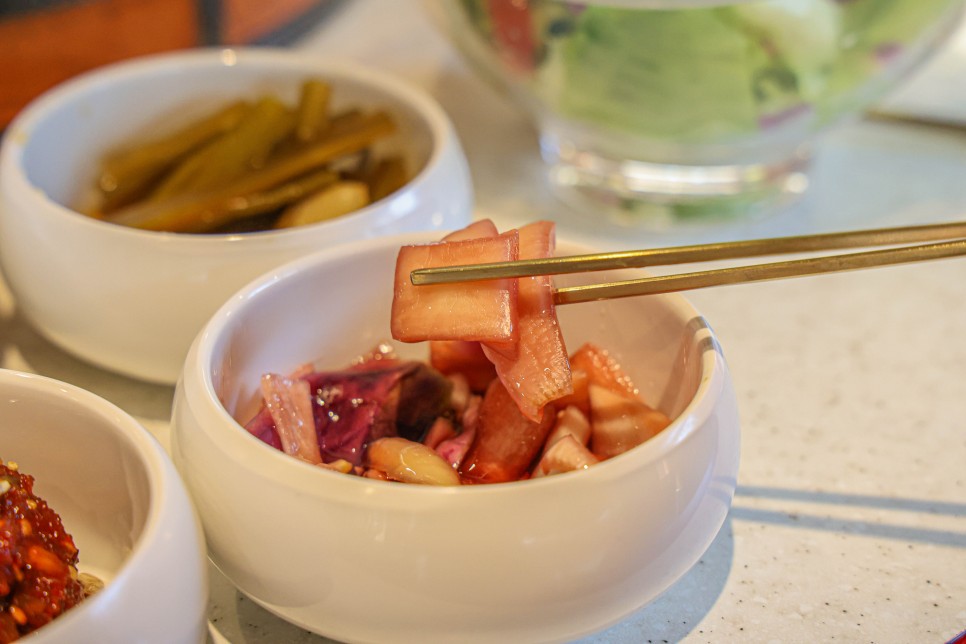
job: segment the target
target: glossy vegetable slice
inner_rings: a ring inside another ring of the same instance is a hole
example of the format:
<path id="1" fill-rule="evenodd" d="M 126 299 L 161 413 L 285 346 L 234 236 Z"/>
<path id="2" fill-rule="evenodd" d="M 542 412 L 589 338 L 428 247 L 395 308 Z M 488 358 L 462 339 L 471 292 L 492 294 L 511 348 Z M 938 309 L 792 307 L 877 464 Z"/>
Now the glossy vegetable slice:
<path id="1" fill-rule="evenodd" d="M 480 407 L 478 425 L 474 441 L 460 467 L 460 474 L 467 482 L 492 483 L 515 481 L 524 476 L 539 453 L 554 424 L 555 414 L 551 405 L 545 409 L 543 420 L 535 422 L 524 416 L 502 382 L 496 379 L 487 390 Z"/>
<path id="2" fill-rule="evenodd" d="M 483 351 L 495 366 L 497 374 L 525 416 L 536 422 L 541 421 L 543 407 L 549 402 L 573 393 L 569 360 L 553 302 L 552 282 L 549 276 L 519 278 L 518 306 L 519 326 L 518 339 L 513 351 L 507 351 L 505 347 L 483 344 Z M 521 260 L 551 257 L 555 249 L 555 227 L 552 222 L 540 221 L 519 228 Z"/>
<path id="3" fill-rule="evenodd" d="M 538 477 L 585 469 L 599 462 L 599 458 L 592 453 L 589 449 L 572 435 L 567 435 L 552 444 L 543 455 L 534 470 L 533 477 Z"/>
<path id="4" fill-rule="evenodd" d="M 663 413 L 650 407 L 635 397 L 631 397 L 599 385 L 591 384 L 589 388 L 592 430 L 590 447 L 592 452 L 599 457 L 604 459 L 613 457 L 641 444 L 656 435 L 670 424 L 670 419 Z"/>
<path id="5" fill-rule="evenodd" d="M 484 353 L 480 342 L 460 340 L 431 340 L 429 344 L 430 350 L 430 363 L 444 374 L 461 373 L 466 377 L 471 389 L 476 392 L 484 392 L 492 380 L 497 377 L 494 365 Z M 444 242 L 498 237 L 499 233 L 494 223 L 489 218 L 472 222 L 465 227 L 448 234 L 443 238 Z"/>
<path id="6" fill-rule="evenodd" d="M 577 349 L 570 358 L 574 388 L 573 393 L 558 401 L 562 405 L 575 405 L 586 413 L 590 413 L 589 385 L 594 384 L 629 397 L 637 398 L 639 391 L 629 376 L 610 352 L 593 343 L 587 342 Z"/>
<path id="7" fill-rule="evenodd" d="M 432 425 L 421 442 L 429 448 L 434 449 L 442 442 L 456 437 L 457 433 L 452 422 L 446 416 L 441 416 L 436 418 Z"/>
<path id="8" fill-rule="evenodd" d="M 445 439 L 435 446 L 436 452 L 454 468 L 458 470 L 475 439 L 477 429 L 479 425 L 479 417 L 482 400 L 482 396 L 471 395 L 466 405 L 460 416 L 461 432 L 455 436 Z"/>
<path id="9" fill-rule="evenodd" d="M 570 405 L 558 412 L 553 429 L 545 442 L 544 453 L 559 440 L 570 435 L 582 445 L 588 445 L 590 440 L 591 432 L 590 420 L 577 406 Z"/>
<path id="10" fill-rule="evenodd" d="M 444 374 L 450 374 L 459 373 L 464 375 L 471 390 L 482 393 L 497 376 L 495 367 L 485 354 L 480 343 L 476 342 L 457 340 L 438 340 L 429 342 L 430 356 L 430 364 Z"/>
<path id="11" fill-rule="evenodd" d="M 274 422 L 275 429 L 279 437 L 282 451 L 312 464 L 320 464 L 322 461 L 313 413 L 309 383 L 301 379 L 292 379 L 276 374 L 266 374 L 261 381 L 261 390 L 265 405 Z"/>
<path id="12" fill-rule="evenodd" d="M 498 236 L 499 232 L 492 220 L 488 219 L 483 219 L 472 222 L 462 229 L 457 230 L 450 233 L 443 238 L 443 241 L 461 241 L 484 238 L 490 238 Z"/>
<path id="13" fill-rule="evenodd" d="M 472 263 L 509 261 L 519 257 L 519 235 L 515 230 L 493 238 L 403 246 L 397 258 L 391 320 L 392 337 L 407 343 L 427 340 L 514 341 L 518 338 L 517 281 L 512 279 L 482 281 L 468 284 L 442 284 L 416 287 L 411 283 L 410 274 L 416 268 L 458 265 Z"/>

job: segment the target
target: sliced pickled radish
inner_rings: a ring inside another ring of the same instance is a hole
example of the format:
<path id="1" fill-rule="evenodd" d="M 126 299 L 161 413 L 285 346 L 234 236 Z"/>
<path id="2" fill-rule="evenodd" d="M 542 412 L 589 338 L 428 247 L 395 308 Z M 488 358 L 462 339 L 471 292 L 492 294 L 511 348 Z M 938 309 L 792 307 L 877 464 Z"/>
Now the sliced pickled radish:
<path id="1" fill-rule="evenodd" d="M 392 336 L 400 341 L 415 342 L 427 340 L 514 341 L 518 340 L 517 281 L 513 279 L 493 280 L 466 283 L 413 286 L 409 276 L 414 269 L 466 264 L 509 261 L 519 258 L 519 235 L 515 230 L 493 238 L 405 246 L 401 248 L 397 259 L 391 319 Z"/>
<path id="2" fill-rule="evenodd" d="M 622 394 L 602 386 L 591 384 L 589 388 L 592 430 L 590 447 L 592 452 L 602 459 L 611 458 L 641 444 L 656 435 L 670 423 L 669 418 L 663 413 L 648 406 L 637 398 Z"/>
<path id="3" fill-rule="evenodd" d="M 568 434 L 553 443 L 543 455 L 533 472 L 533 477 L 537 477 L 558 474 L 566 472 L 585 469 L 599 462 L 598 458 L 583 444 L 578 441 L 573 435 Z"/>
<path id="4" fill-rule="evenodd" d="M 483 342 L 483 351 L 495 366 L 497 374 L 524 415 L 534 422 L 541 422 L 544 404 L 573 393 L 570 364 L 553 302 L 553 287 L 549 276 L 519 278 L 518 305 L 518 323 L 519 333 L 515 351 L 508 351 L 506 346 Z M 555 227 L 552 222 L 540 221 L 521 227 L 519 233 L 521 259 L 535 259 L 553 256 L 555 248 Z"/>

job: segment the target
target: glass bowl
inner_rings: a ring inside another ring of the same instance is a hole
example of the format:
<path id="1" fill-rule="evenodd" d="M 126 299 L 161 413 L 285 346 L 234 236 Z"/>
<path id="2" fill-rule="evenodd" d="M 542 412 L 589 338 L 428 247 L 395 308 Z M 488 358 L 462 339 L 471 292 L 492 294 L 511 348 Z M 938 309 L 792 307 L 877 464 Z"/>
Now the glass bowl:
<path id="1" fill-rule="evenodd" d="M 541 152 L 554 190 L 568 202 L 639 225 L 703 221 L 771 211 L 806 191 L 809 159 L 818 134 L 862 112 L 930 54 L 958 24 L 961 0 L 619 0 L 578 2 L 555 0 L 436 0 L 428 3 L 436 21 L 477 70 L 506 90 L 526 108 L 539 129 Z"/>

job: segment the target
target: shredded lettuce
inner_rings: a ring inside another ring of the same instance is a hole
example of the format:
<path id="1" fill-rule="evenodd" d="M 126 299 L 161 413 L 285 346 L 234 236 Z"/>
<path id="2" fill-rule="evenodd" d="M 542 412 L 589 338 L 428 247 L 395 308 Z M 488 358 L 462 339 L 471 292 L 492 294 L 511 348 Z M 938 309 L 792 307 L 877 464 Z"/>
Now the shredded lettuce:
<path id="1" fill-rule="evenodd" d="M 566 42 L 561 55 L 563 68 L 558 106 L 565 114 L 608 125 L 613 128 L 677 139 L 703 140 L 755 128 L 757 121 L 754 97 L 750 90 L 755 70 L 767 65 L 767 57 L 761 47 L 726 19 L 723 11 L 701 9 L 662 11 L 642 11 L 591 6 L 579 16 L 576 30 Z"/>
<path id="2" fill-rule="evenodd" d="M 559 116 L 650 139 L 681 143 L 725 143 L 794 118 L 828 120 L 851 105 L 857 90 L 881 71 L 890 56 L 916 43 L 924 30 L 952 8 L 956 0 L 761 0 L 705 7 L 672 9 L 638 9 L 606 4 L 533 0 L 526 7 L 538 47 L 532 52 L 533 72 L 528 76 L 516 75 L 514 82 L 525 83 Z M 490 10 L 495 0 L 460 0 L 468 26 L 498 51 L 500 39 L 492 36 L 500 27 Z"/>

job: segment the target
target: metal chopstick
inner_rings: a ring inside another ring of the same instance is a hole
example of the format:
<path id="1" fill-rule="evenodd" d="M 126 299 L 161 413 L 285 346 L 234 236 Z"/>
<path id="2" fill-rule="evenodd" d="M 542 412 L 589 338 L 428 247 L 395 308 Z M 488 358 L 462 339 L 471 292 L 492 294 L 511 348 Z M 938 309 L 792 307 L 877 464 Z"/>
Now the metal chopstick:
<path id="1" fill-rule="evenodd" d="M 422 285 L 514 277 L 558 274 L 679 264 L 783 254 L 893 245 L 966 238 L 966 222 L 948 223 L 806 235 L 674 247 L 612 252 L 472 265 L 417 269 L 412 272 L 411 278 L 413 285 Z"/>
<path id="2" fill-rule="evenodd" d="M 555 288 L 554 298 L 557 305 L 696 289 L 707 287 L 796 277 L 955 257 L 966 255 L 966 222 L 949 223 L 852 231 L 651 249 L 422 269 L 411 271 L 413 285 L 422 285 L 654 266 L 859 247 L 890 246 L 926 241 L 937 243 L 902 246 L 886 249 L 668 275 L 599 284 Z"/>
<path id="3" fill-rule="evenodd" d="M 966 239 L 938 243 L 840 255 L 818 257 L 780 262 L 653 277 L 600 284 L 559 288 L 554 291 L 555 304 L 567 304 L 695 289 L 708 287 L 779 279 L 947 258 L 966 255 Z"/>

